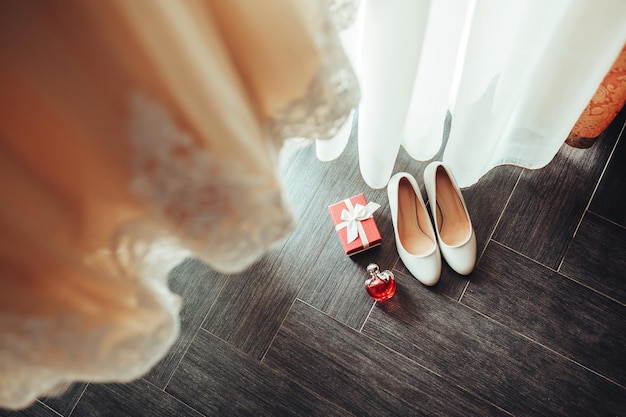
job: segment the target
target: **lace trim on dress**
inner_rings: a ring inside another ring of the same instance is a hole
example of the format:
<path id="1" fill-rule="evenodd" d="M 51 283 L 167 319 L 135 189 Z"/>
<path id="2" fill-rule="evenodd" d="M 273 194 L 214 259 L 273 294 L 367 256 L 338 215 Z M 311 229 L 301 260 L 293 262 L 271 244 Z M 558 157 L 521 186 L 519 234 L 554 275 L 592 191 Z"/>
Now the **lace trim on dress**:
<path id="1" fill-rule="evenodd" d="M 329 11 L 336 29 L 336 30 L 341 31 L 346 29 L 352 25 L 355 22 L 360 3 L 360 0 L 330 0 Z"/>
<path id="2" fill-rule="evenodd" d="M 81 299 L 85 295 L 79 292 L 73 296 L 91 307 L 84 311 L 70 311 L 43 316 L 26 316 L 5 311 L 0 313 L 0 327 L 2 334 L 0 345 L 0 373 L 11 378 L 0 378 L 0 404 L 5 407 L 22 408 L 32 403 L 38 397 L 58 394 L 75 381 L 105 382 L 116 381 L 130 381 L 143 375 L 165 355 L 177 338 L 179 331 L 180 298 L 168 291 L 167 273 L 188 254 L 166 239 L 155 240 L 151 233 L 133 231 L 127 235 L 126 230 L 119 236 L 116 253 L 106 250 L 99 251 L 86 259 L 86 267 L 93 273 L 84 279 L 98 279 L 104 287 L 109 282 L 122 280 L 128 284 L 128 291 L 124 296 L 129 311 L 121 318 L 115 307 L 100 304 L 97 300 Z M 131 236 L 143 235 L 145 239 L 127 239 Z"/>
<path id="3" fill-rule="evenodd" d="M 302 97 L 294 101 L 277 114 L 272 117 L 268 124 L 268 132 L 270 137 L 275 140 L 280 140 L 296 137 L 327 139 L 333 138 L 346 121 L 351 111 L 357 104 L 360 98 L 360 92 L 358 80 L 344 51 L 337 33 L 337 28 L 331 14 L 326 11 L 320 13 L 318 35 L 316 39 L 317 46 L 321 51 L 322 60 L 320 69 L 310 84 L 307 93 Z M 354 0 L 341 0 L 334 2 L 332 7 L 338 8 L 347 13 L 356 14 L 356 6 Z M 339 17 L 339 24 L 349 24 L 345 17 Z"/>
<path id="4" fill-rule="evenodd" d="M 277 179 L 258 174 L 247 166 L 245 155 L 237 159 L 212 154 L 189 134 L 181 130 L 164 106 L 140 93 L 135 93 L 131 99 L 132 114 L 131 139 L 133 158 L 131 191 L 143 201 L 148 210 L 162 222 L 170 226 L 175 235 L 185 237 L 183 243 L 210 265 L 223 272 L 239 271 L 250 265 L 277 241 L 293 230 L 295 224 L 291 211 L 285 202 Z"/>

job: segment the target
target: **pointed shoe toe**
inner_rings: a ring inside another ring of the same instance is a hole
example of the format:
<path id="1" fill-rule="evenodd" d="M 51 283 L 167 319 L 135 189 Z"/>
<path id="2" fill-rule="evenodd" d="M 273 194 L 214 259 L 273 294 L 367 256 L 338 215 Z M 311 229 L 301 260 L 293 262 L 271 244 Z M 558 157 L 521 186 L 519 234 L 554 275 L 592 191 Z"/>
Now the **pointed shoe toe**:
<path id="1" fill-rule="evenodd" d="M 469 275 L 474 269 L 476 261 L 476 240 L 474 230 L 468 240 L 459 246 L 450 246 L 443 244 L 440 245 L 442 255 L 451 268 L 461 275 Z"/>
<path id="2" fill-rule="evenodd" d="M 441 272 L 441 256 L 436 241 L 436 236 L 417 183 L 413 176 L 407 173 L 402 172 L 394 175 L 389 181 L 387 189 L 395 236 L 396 246 L 401 260 L 413 276 L 423 284 L 429 286 L 435 285 L 439 280 Z"/>
<path id="3" fill-rule="evenodd" d="M 476 239 L 475 234 L 464 199 L 449 167 L 441 162 L 433 162 L 427 166 L 424 172 L 424 179 L 430 207 L 435 224 L 435 230 L 442 255 L 450 267 L 461 275 L 468 275 L 473 271 L 476 261 Z"/>

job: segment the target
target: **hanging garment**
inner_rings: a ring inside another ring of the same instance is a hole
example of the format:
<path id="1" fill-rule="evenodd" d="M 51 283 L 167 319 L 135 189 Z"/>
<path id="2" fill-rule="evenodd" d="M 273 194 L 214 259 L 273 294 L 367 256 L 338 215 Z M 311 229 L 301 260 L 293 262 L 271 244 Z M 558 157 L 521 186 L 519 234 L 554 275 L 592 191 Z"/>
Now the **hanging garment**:
<path id="1" fill-rule="evenodd" d="M 551 161 L 617 56 L 626 39 L 626 2 L 619 0 L 586 1 L 582 0 L 528 1 L 502 0 L 401 0 L 390 2 L 383 0 L 364 0 L 361 17 L 346 44 L 359 76 L 363 98 L 359 106 L 358 129 L 359 164 L 364 181 L 373 188 L 385 187 L 391 175 L 400 146 L 415 160 L 429 160 L 445 145 L 443 159 L 453 171 L 461 187 L 470 186 L 493 167 L 503 164 L 513 164 L 528 168 L 541 168 Z M 340 155 L 348 129 L 330 142 L 322 143 L 321 159 L 327 160 Z M 448 110 L 452 115 L 451 130 L 446 144 L 442 144 L 444 123 Z"/>
<path id="2" fill-rule="evenodd" d="M 104 2 L 9 0 L 0 2 L 0 189 L 3 197 L 0 214 L 0 407 L 20 408 L 72 381 L 129 381 L 147 372 L 167 351 L 177 337 L 179 300 L 167 287 L 167 273 L 186 256 L 196 255 L 220 272 L 242 271 L 294 228 L 294 220 L 277 176 L 277 155 L 286 137 L 333 137 L 359 99 L 356 79 L 343 53 L 326 3 L 290 0 L 246 1 L 195 0 L 142 2 L 114 0 Z"/>

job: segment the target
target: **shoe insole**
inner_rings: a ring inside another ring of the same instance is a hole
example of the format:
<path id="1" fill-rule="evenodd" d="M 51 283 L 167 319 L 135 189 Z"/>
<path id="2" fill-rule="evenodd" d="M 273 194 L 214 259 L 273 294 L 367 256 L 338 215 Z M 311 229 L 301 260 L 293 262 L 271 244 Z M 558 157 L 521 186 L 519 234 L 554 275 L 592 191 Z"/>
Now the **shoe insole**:
<path id="1" fill-rule="evenodd" d="M 438 167 L 436 175 L 436 195 L 437 217 L 437 224 L 439 227 L 439 234 L 441 239 L 446 245 L 455 246 L 466 241 L 471 230 L 469 220 L 466 215 L 463 205 L 446 171 L 442 168 Z"/>
<path id="2" fill-rule="evenodd" d="M 423 206 L 419 204 L 417 197 L 410 182 L 406 178 L 402 178 L 399 183 L 398 188 L 398 215 L 397 224 L 399 237 L 403 247 L 410 253 L 414 255 L 425 255 L 433 251 L 435 243 L 435 238 L 432 232 L 432 228 L 428 214 Z"/>

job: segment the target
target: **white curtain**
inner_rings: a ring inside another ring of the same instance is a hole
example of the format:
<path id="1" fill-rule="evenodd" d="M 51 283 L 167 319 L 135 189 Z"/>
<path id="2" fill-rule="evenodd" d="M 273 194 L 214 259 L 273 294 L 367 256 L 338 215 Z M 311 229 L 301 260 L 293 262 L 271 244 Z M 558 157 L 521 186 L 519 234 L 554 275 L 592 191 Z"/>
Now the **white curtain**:
<path id="1" fill-rule="evenodd" d="M 360 170 L 366 183 L 373 188 L 385 187 L 391 174 L 400 145 L 416 160 L 429 160 L 440 150 L 445 116 L 448 110 L 452 112 L 452 126 L 442 159 L 452 167 L 461 187 L 470 186 L 493 167 L 502 164 L 514 164 L 529 168 L 541 168 L 551 161 L 626 41 L 626 0 L 523 0 L 367 0 L 362 2 L 358 22 L 344 35 L 343 43 L 357 71 L 363 97 L 359 105 L 358 144 Z M 331 142 L 318 143 L 318 157 L 323 160 L 331 160 L 342 152 L 350 132 L 346 126 Z"/>

